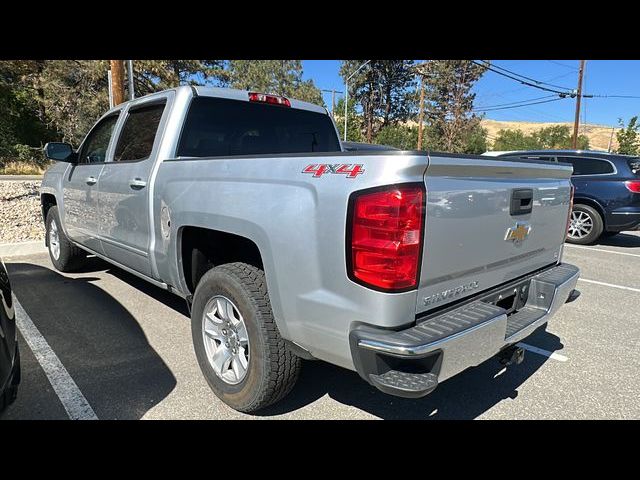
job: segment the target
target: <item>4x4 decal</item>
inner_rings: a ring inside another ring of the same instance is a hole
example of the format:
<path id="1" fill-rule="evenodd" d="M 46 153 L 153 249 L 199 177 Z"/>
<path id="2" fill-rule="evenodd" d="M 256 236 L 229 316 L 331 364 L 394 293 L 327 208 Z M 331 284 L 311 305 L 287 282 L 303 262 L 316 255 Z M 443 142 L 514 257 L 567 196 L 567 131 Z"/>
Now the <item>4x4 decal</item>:
<path id="1" fill-rule="evenodd" d="M 308 173 L 313 175 L 313 177 L 320 177 L 325 174 L 342 174 L 346 175 L 346 178 L 354 178 L 365 171 L 362 164 L 310 164 L 303 169 L 302 173 Z"/>

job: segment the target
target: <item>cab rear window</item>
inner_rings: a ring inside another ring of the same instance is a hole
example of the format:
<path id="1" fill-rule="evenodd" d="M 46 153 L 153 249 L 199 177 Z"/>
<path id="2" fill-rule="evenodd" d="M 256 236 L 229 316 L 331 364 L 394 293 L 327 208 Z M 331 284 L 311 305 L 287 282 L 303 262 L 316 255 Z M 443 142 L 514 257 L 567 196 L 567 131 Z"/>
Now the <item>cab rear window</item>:
<path id="1" fill-rule="evenodd" d="M 202 157 L 320 152 L 339 152 L 341 149 L 333 123 L 328 115 L 320 113 L 277 105 L 208 97 L 197 97 L 192 101 L 181 136 L 177 152 L 178 156 Z"/>

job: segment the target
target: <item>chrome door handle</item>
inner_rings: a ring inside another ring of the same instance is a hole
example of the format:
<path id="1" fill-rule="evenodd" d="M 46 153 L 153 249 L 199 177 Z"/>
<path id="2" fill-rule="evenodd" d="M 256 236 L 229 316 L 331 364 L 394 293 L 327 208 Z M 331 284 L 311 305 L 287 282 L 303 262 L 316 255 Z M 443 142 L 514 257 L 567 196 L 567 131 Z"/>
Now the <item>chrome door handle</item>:
<path id="1" fill-rule="evenodd" d="M 94 176 L 90 176 L 85 179 L 85 182 L 89 185 L 94 185 L 97 181 L 97 180 Z"/>
<path id="2" fill-rule="evenodd" d="M 139 178 L 135 178 L 130 181 L 130 187 L 134 189 L 141 189 L 145 187 L 147 182 Z"/>

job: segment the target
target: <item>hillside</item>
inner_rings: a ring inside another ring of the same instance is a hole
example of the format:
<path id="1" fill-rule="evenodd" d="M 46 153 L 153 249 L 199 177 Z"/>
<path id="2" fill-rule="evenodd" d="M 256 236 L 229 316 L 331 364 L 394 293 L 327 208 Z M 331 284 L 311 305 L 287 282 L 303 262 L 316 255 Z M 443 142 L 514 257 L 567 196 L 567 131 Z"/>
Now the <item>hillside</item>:
<path id="1" fill-rule="evenodd" d="M 531 133 L 542 128 L 557 125 L 567 125 L 573 130 L 573 123 L 566 122 L 553 123 L 509 121 L 499 121 L 487 119 L 483 119 L 481 123 L 483 128 L 487 129 L 489 144 L 490 146 L 496 137 L 498 131 L 502 129 L 518 129 L 527 134 Z M 579 134 L 585 135 L 589 138 L 590 148 L 596 150 L 607 150 L 611 136 L 612 128 L 607 126 L 588 124 L 580 125 Z M 612 141 L 612 149 L 617 148 L 617 142 L 615 132 Z M 616 127 L 615 131 L 620 130 Z"/>

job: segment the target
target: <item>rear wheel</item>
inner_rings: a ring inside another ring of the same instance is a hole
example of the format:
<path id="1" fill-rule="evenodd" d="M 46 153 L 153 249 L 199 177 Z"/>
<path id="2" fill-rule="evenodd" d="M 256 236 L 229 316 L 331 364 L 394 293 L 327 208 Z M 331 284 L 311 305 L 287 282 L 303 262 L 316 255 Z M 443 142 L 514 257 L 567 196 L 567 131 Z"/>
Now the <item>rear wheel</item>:
<path id="1" fill-rule="evenodd" d="M 251 412 L 261 409 L 283 398 L 293 387 L 297 379 L 301 365 L 301 359 L 288 349 L 276 326 L 267 290 L 264 272 L 253 266 L 238 262 L 218 266 L 205 273 L 197 286 L 192 307 L 192 335 L 196 356 L 201 369 L 211 389 L 221 400 L 238 411 Z"/>
<path id="2" fill-rule="evenodd" d="M 50 258 L 55 268 L 62 272 L 69 272 L 79 268 L 82 264 L 86 257 L 86 253 L 75 245 L 67 238 L 62 229 L 58 210 L 57 206 L 53 206 L 48 210 L 46 222 L 46 232 L 47 244 Z"/>
<path id="3" fill-rule="evenodd" d="M 587 205 L 578 204 L 573 207 L 570 219 L 570 223 L 566 240 L 570 243 L 586 245 L 595 242 L 601 235 L 603 231 L 603 220 L 599 213 L 593 208 Z"/>

